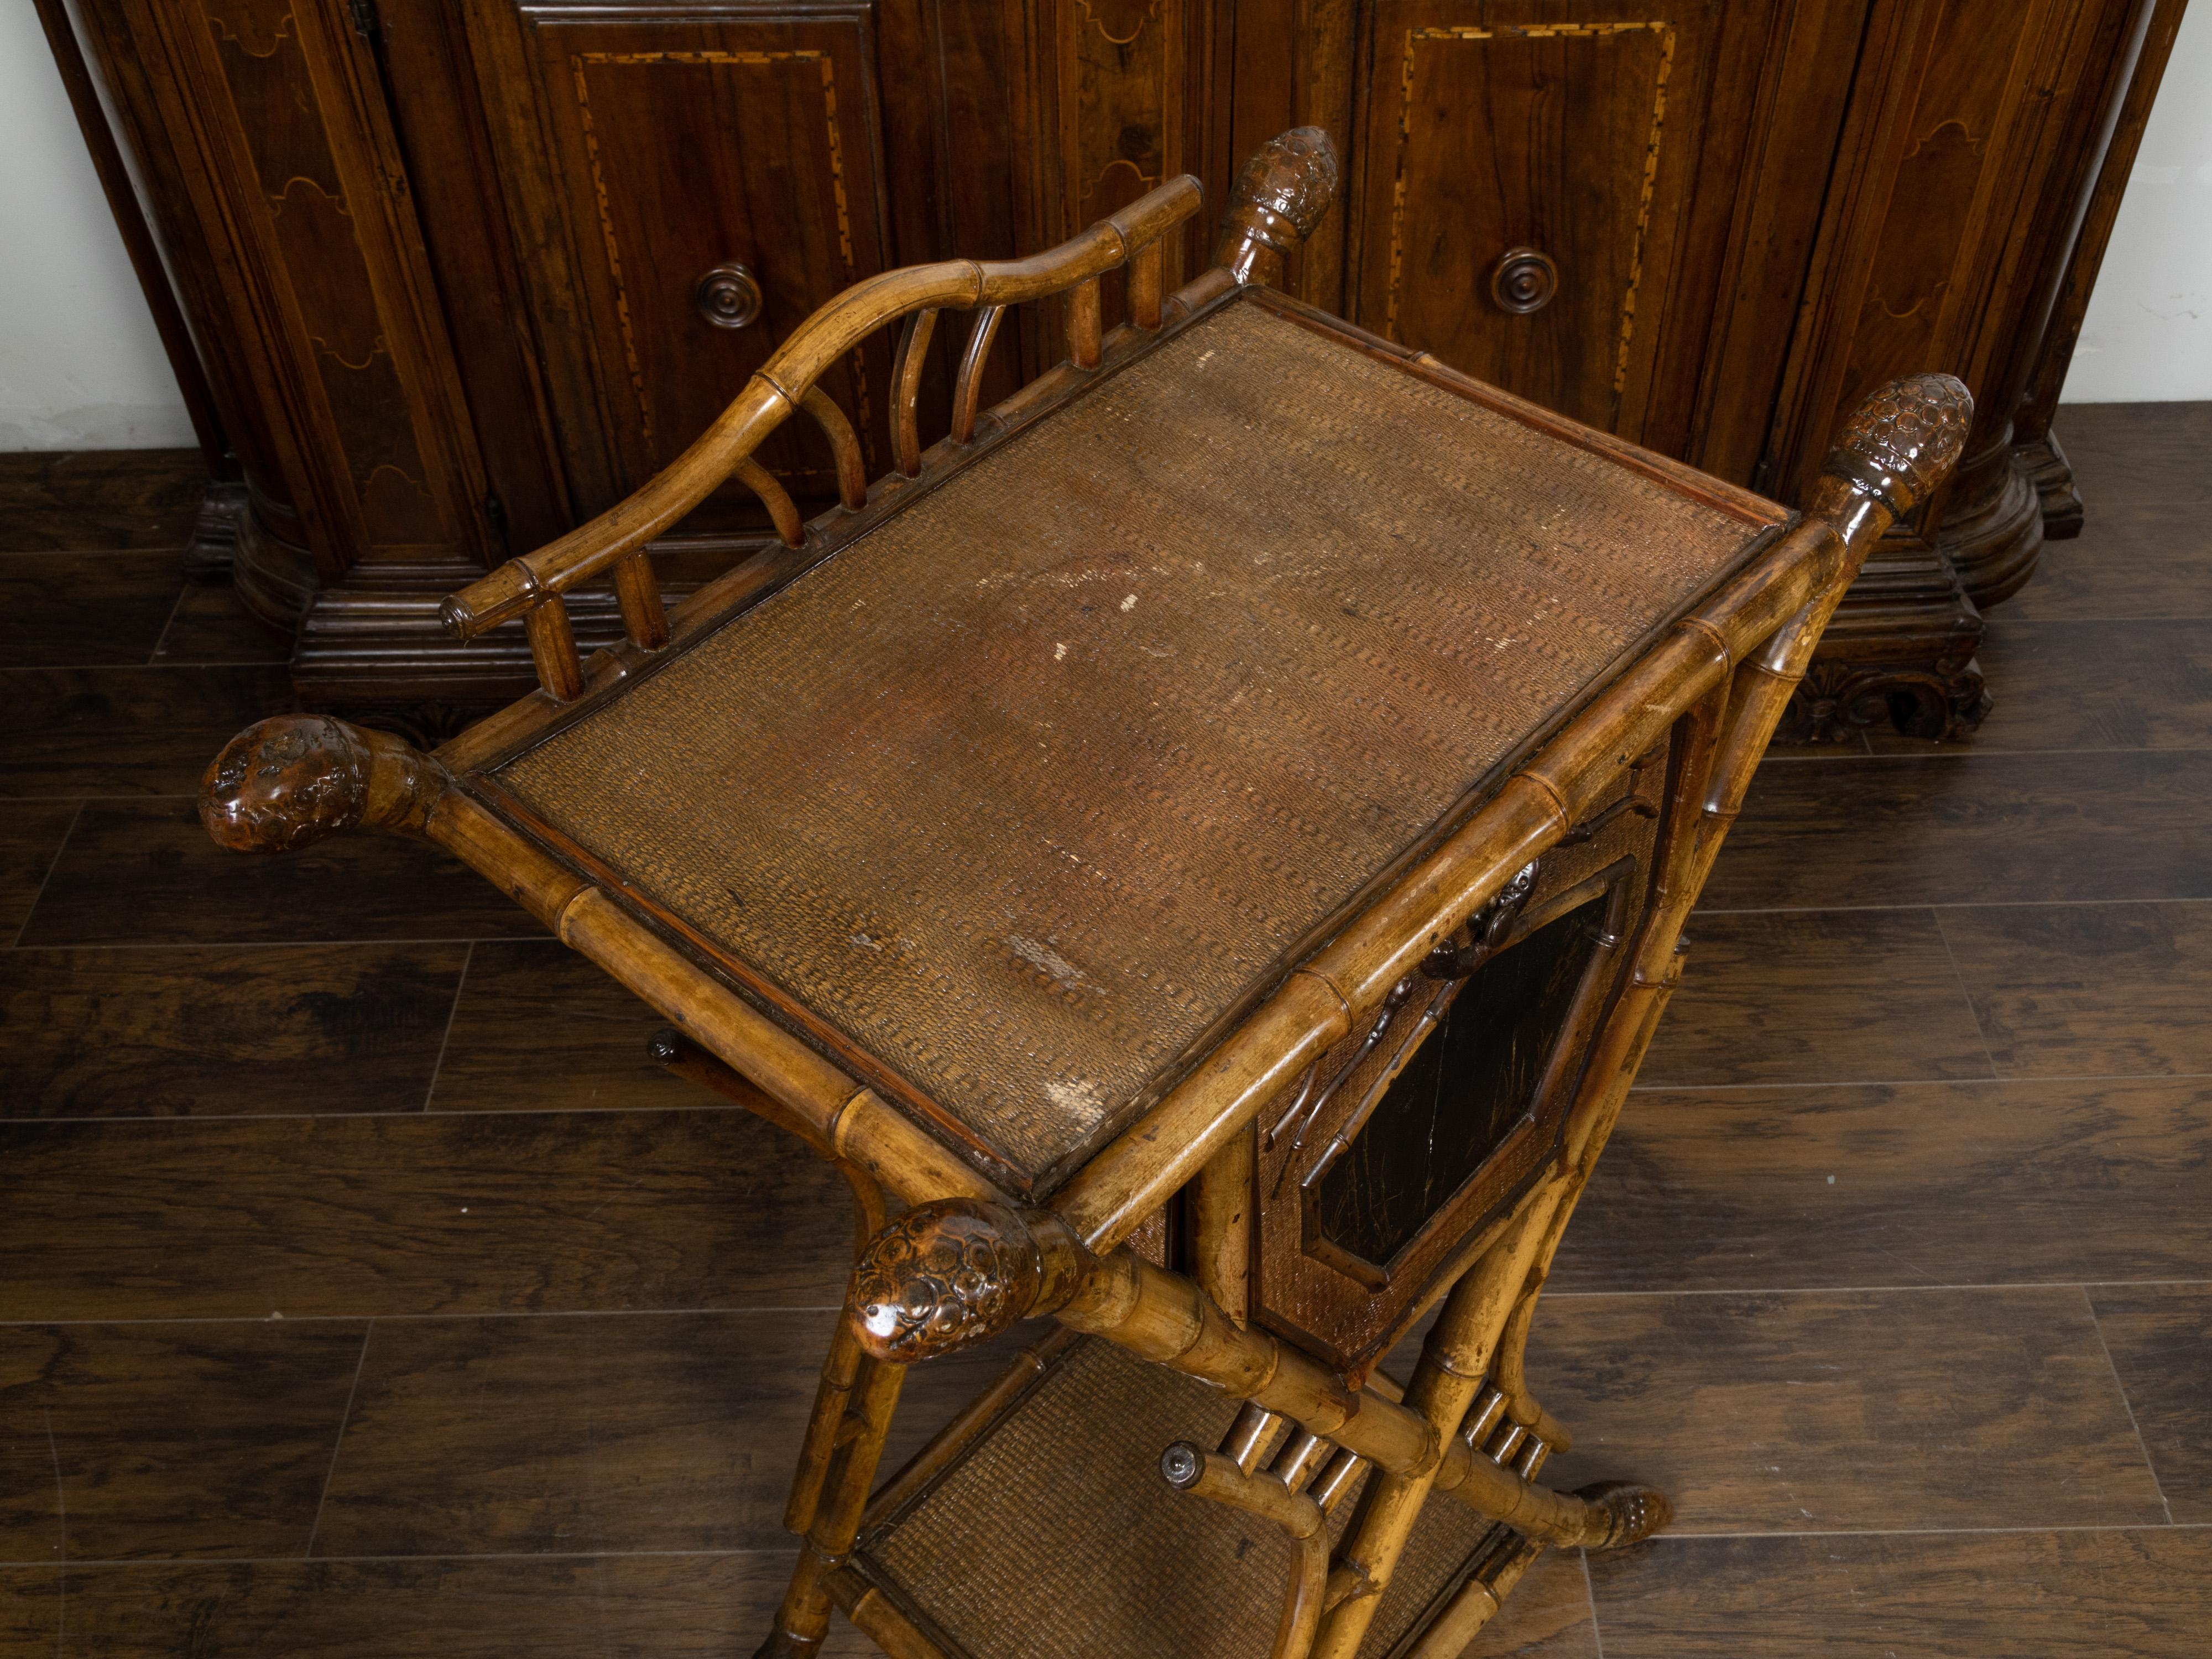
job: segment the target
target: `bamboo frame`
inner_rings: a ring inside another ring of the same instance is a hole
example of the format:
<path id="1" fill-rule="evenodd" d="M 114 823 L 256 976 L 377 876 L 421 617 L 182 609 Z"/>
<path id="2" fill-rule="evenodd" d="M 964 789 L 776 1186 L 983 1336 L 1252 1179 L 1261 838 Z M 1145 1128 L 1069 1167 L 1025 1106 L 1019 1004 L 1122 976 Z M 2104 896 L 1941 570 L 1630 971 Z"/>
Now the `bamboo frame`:
<path id="1" fill-rule="evenodd" d="M 1196 181 L 1178 179 L 1060 247 L 1026 261 L 916 266 L 861 283 L 810 318 L 685 455 L 628 501 L 550 546 L 502 566 L 448 602 L 448 622 L 465 637 L 523 615 L 544 691 L 433 756 L 325 716 L 280 716 L 240 735 L 209 772 L 202 813 L 217 842 L 241 851 L 287 851 L 356 824 L 426 837 L 474 867 L 676 1024 L 654 1043 L 660 1062 L 797 1134 L 851 1183 L 862 1243 L 848 1311 L 825 1364 L 785 1517 L 803 1550 L 763 1655 L 815 1652 L 834 1601 L 894 1656 L 945 1659 L 933 1638 L 845 1564 L 864 1522 L 896 1512 L 924 1476 L 909 1473 L 867 1501 L 906 1366 L 1030 1316 L 1052 1315 L 1063 1328 L 939 1436 L 932 1468 L 985 1433 L 1074 1332 L 1095 1335 L 1221 1389 L 1249 1407 L 1221 1452 L 1181 1448 L 1170 1480 L 1283 1526 L 1300 1553 L 1274 1649 L 1279 1659 L 1351 1659 L 1427 1498 L 1443 1492 L 1506 1526 L 1413 1652 L 1438 1659 L 1475 1631 L 1546 1542 L 1614 1548 L 1664 1523 L 1665 1499 L 1632 1485 L 1553 1492 L 1534 1477 L 1567 1434 L 1528 1393 L 1522 1356 L 1548 1267 L 1680 970 L 1680 933 L 1771 733 L 1836 605 L 1873 543 L 1954 464 L 1970 408 L 1958 383 L 1930 378 L 1887 389 L 1855 417 L 1802 523 L 1776 534 L 1733 579 L 1646 651 L 1518 768 L 1484 806 L 1337 931 L 1141 1117 L 1037 1207 L 1018 1207 L 988 1175 L 745 1000 L 699 954 L 519 830 L 471 771 L 574 702 L 893 512 L 954 452 L 975 453 L 1246 283 L 1266 283 L 1328 205 L 1335 164 L 1323 137 L 1303 131 L 1269 145 L 1241 178 L 1215 266 L 1172 297 L 1159 295 L 1163 237 L 1197 208 Z M 1517 1200 L 1468 1239 L 1426 1295 L 1446 1302 L 1409 1383 L 1341 1374 L 1253 1321 L 1251 1273 L 1259 1111 L 1377 1010 L 1396 985 L 1513 877 L 1616 791 L 1621 769 L 1664 740 L 1672 757 L 1649 902 L 1550 1160 Z M 728 578 L 672 617 L 662 611 L 645 545 L 729 476 L 759 493 L 790 556 Z M 852 425 L 813 380 L 868 331 L 907 319 L 893 381 L 895 474 L 870 489 Z M 982 416 L 978 386 L 1006 306 L 1065 294 L 1072 359 Z M 811 526 L 750 454 L 793 409 L 805 409 L 831 445 L 841 505 Z M 939 311 L 975 311 L 957 369 L 948 446 L 921 450 L 915 402 Z M 1379 341 L 1407 369 L 1684 488 L 1694 475 L 1544 415 Z M 628 644 L 588 675 L 579 661 L 562 592 L 611 571 Z M 1188 1277 L 1118 1249 L 1142 1222 L 1188 1189 Z M 948 1240 L 987 1268 L 923 1294 L 912 1267 Z M 1333 1566 L 1322 1520 L 1366 1471 L 1371 1477 Z M 1100 277 L 1126 265 L 1131 323 L 1103 332 Z M 1713 506 L 1762 523 L 1770 509 L 1720 484 L 1697 485 Z"/>

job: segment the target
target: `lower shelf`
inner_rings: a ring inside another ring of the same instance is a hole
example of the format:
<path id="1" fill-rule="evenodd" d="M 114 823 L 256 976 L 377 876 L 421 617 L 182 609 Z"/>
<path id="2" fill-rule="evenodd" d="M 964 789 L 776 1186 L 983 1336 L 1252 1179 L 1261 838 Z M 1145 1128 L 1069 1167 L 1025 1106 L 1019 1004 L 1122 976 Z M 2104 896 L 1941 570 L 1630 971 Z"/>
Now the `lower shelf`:
<path id="1" fill-rule="evenodd" d="M 950 1659 L 1062 1659 L 1075 1653 L 1109 1659 L 1266 1659 L 1293 1562 L 1291 1546 L 1267 1523 L 1171 1489 L 1159 1473 L 1159 1455 L 1175 1440 L 1217 1444 L 1236 1418 L 1237 1407 L 1212 1389 L 1094 1339 L 1081 1339 L 1054 1356 L 1038 1378 L 967 1445 L 926 1449 L 893 1486 L 928 1472 L 915 1493 L 862 1533 L 854 1568 Z M 1408 1647 L 1479 1559 L 1494 1528 L 1448 1498 L 1427 1505 L 1361 1650 L 1363 1659 L 1387 1659 Z M 1358 1506 L 1355 1496 L 1334 1511 L 1331 1532 L 1340 1535 Z"/>

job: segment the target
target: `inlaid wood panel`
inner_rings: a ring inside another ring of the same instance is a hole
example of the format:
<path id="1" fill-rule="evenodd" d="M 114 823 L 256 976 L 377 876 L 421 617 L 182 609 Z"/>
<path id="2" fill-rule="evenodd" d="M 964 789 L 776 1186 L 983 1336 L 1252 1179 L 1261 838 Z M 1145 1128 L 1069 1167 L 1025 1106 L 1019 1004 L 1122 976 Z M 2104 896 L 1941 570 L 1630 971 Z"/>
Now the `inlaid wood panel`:
<path id="1" fill-rule="evenodd" d="M 293 707 L 289 680 L 281 663 L 257 665 L 0 669 L 0 793 L 18 796 L 191 795 L 213 755 L 242 724 Z"/>
<path id="2" fill-rule="evenodd" d="M 726 1659 L 768 1625 L 790 1573 L 791 1555 L 782 1553 L 690 1556 L 558 1556 L 538 1559 L 435 1559 L 334 1563 L 272 1561 L 236 1565 L 152 1564 L 0 1568 L 0 1650 L 101 1659 L 173 1659 L 179 1654 L 313 1654 L 322 1659 L 592 1659 L 632 1653 L 659 1659 Z M 878 1650 L 841 1620 L 820 1651 L 825 1659 L 866 1659 Z"/>
<path id="3" fill-rule="evenodd" d="M 328 945 L 125 950 L 27 950 L 0 953 L 0 1045 L 8 1062 L 0 1074 L 0 1118 L 182 1116 L 421 1109 L 444 1039 L 466 946 Z"/>
<path id="4" fill-rule="evenodd" d="M 479 565 L 487 553 L 482 473 L 420 231 L 401 180 L 406 170 L 384 111 L 372 46 L 342 8 L 270 0 L 95 0 L 96 25 L 166 84 L 158 131 L 200 219 L 221 226 L 218 283 L 245 371 L 252 380 L 276 468 L 302 496 L 301 526 L 329 580 L 364 559 Z"/>
<path id="5" fill-rule="evenodd" d="M 1707 909 L 2212 897 L 2212 838 L 2203 835 L 2203 801 L 2212 791 L 2212 752 L 1957 755 L 1938 751 L 1929 757 L 1765 767 L 1758 773 L 1704 896 Z M 1911 858 L 1897 857 L 1898 837 L 1913 840 Z"/>
<path id="6" fill-rule="evenodd" d="M 2212 1081 L 2182 1079 L 2091 1083 L 1994 1083 L 1638 1093 L 1632 1097 L 1565 1237 L 1552 1285 L 1577 1291 L 2068 1282 L 2200 1277 L 2212 1254 L 2212 1218 L 2202 1199 L 2212 1170 Z"/>
<path id="7" fill-rule="evenodd" d="M 1933 910 L 1703 914 L 1692 923 L 1686 969 L 1638 1076 L 1638 1087 L 1983 1078 L 1996 1075 Z"/>
<path id="8" fill-rule="evenodd" d="M 1547 1464 L 1549 1483 L 1570 1490 L 1594 1480 L 1632 1474 L 1667 1492 L 1675 1505 L 1674 1534 L 1968 1527 L 1999 1513 L 2014 1526 L 2158 1524 L 2166 1514 L 2084 1297 L 2068 1285 L 1998 1292 L 1947 1290 L 1794 1295 L 1558 1297 L 1548 1302 L 1531 1344 L 1530 1382 L 1548 1411 L 1574 1428 L 1574 1449 Z"/>
<path id="9" fill-rule="evenodd" d="M 0 1326 L 0 1561 L 38 1564 L 80 1559 L 252 1558 L 305 1553 L 362 1353 L 364 1324 L 343 1321 L 303 1323 Z"/>
<path id="10" fill-rule="evenodd" d="M 2212 1531 L 2150 1528 L 2097 1532 L 1994 1530 L 1965 1534 L 1889 1534 L 1862 1537 L 1701 1539 L 1662 1537 L 1645 1547 L 1589 1558 L 1607 1659 L 1697 1659 L 1739 1653 L 1842 1659 L 1981 1659 L 1994 1653 L 2048 1659 L 2195 1659 L 2203 1650 L 2203 1583 L 2212 1571 Z"/>
<path id="11" fill-rule="evenodd" d="M 316 1536 L 318 1556 L 781 1549 L 785 1498 L 836 1314 L 816 1310 L 379 1322 L 373 1334 Z M 1005 1367 L 1012 1351 L 1006 1343 L 915 1370 L 903 1390 L 884 1468 L 893 1470 Z"/>
<path id="12" fill-rule="evenodd" d="M 1943 913 L 1942 921 L 2000 1074 L 2013 1077 L 2212 1073 L 2212 1019 L 2207 1019 L 2207 986 L 2212 986 L 2212 906 L 2196 902 L 1954 908 Z"/>
<path id="13" fill-rule="evenodd" d="M 2212 1283 L 2094 1288 L 2091 1297 L 2099 1328 L 2124 1390 L 2169 1512 L 2178 1524 L 2212 1523 Z"/>
<path id="14" fill-rule="evenodd" d="M 603 427 L 619 471 L 603 488 L 579 481 L 579 512 L 601 511 L 674 459 L 717 416 L 781 339 L 836 292 L 890 265 L 872 6 L 801 7 L 732 0 L 672 13 L 660 3 L 514 9 L 537 114 L 551 143 L 537 188 L 559 202 L 565 243 L 530 250 L 540 291 L 572 288 L 585 306 L 593 381 L 588 404 L 582 386 L 554 379 L 556 415 L 572 451 Z M 872 337 L 822 380 L 866 437 L 872 475 L 884 465 L 889 343 Z M 793 422 L 762 448 L 762 461 L 796 491 L 834 495 L 828 448 L 807 422 Z M 752 315 L 740 326 L 719 326 L 703 313 L 697 289 L 712 270 L 742 265 Z M 730 484 L 685 520 L 693 532 L 765 525 L 765 515 L 742 484 Z M 517 173 L 537 163 L 508 137 L 504 162 Z M 571 268 L 554 273 L 541 267 L 564 258 Z"/>
<path id="15" fill-rule="evenodd" d="M 443 939 L 538 936 L 543 931 L 527 913 L 464 866 L 422 843 L 382 836 L 343 836 L 285 858 L 240 858 L 212 844 L 191 799 L 87 802 L 21 942 L 40 945 L 313 942 L 344 939 Z M 180 771 L 193 761 L 194 751 L 173 739 L 164 751 Z"/>
<path id="16" fill-rule="evenodd" d="M 0 1209 L 0 1321 L 471 1313 L 535 1310 L 834 1306 L 842 1301 L 854 1244 L 848 1191 L 835 1172 L 770 1127 L 740 1112 L 388 1115 L 186 1121 L 19 1123 L 0 1126 L 0 1164 L 8 1169 L 9 1203 Z"/>
<path id="17" fill-rule="evenodd" d="M 1373 13 L 1370 64 L 1348 207 L 1352 238 L 1348 315 L 1388 337 L 1423 347 L 1459 368 L 1590 423 L 1640 439 L 1685 208 L 1698 162 L 1709 60 L 1717 48 L 1720 8 L 1704 3 L 1639 13 L 1609 5 L 1465 5 L 1445 0 L 1387 0 Z M 1516 313 L 1494 282 L 1507 257 L 1524 249 L 1551 262 L 1538 309 Z"/>

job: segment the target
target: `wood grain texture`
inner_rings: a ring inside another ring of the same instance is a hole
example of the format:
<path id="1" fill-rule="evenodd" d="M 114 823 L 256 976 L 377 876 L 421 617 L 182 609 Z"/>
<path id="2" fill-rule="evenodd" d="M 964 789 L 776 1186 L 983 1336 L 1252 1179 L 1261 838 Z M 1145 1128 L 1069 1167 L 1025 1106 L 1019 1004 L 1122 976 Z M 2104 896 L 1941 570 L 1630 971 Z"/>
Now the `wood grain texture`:
<path id="1" fill-rule="evenodd" d="M 0 1078 L 0 1119 L 420 1110 L 438 1060 L 467 946 L 422 946 L 328 945 L 132 950 L 29 950 L 0 953 L 0 1048 L 8 1057 Z"/>
<path id="2" fill-rule="evenodd" d="M 1954 908 L 1942 911 L 1941 921 L 1999 1075 L 2010 1077 L 2212 1073 L 2212 1019 L 2208 1019 L 2208 988 L 2212 988 L 2212 905 L 2176 902 Z"/>
<path id="3" fill-rule="evenodd" d="M 646 1054 L 648 1039 L 669 1023 L 588 960 L 551 940 L 479 942 L 470 960 L 430 1103 L 433 1110 L 586 1109 L 642 1107 L 723 1107 L 726 1103 L 653 1064 Z"/>
<path id="4" fill-rule="evenodd" d="M 362 1116 L 344 1118 L 23 1124 L 0 1127 L 0 1162 L 9 1170 L 9 1202 L 0 1212 L 0 1320 L 343 1316 L 511 1310 L 835 1305 L 841 1301 L 853 1242 L 842 1182 L 762 1122 L 737 1113 L 673 1113 Z"/>
<path id="5" fill-rule="evenodd" d="M 1994 1653 L 2045 1659 L 2195 1659 L 2204 1651 L 2203 1584 L 2212 1570 L 2212 1532 L 2147 1528 L 2087 1533 L 2003 1531 L 1963 1535 L 1900 1534 L 1810 1538 L 1661 1539 L 1645 1548 L 1589 1559 L 1607 1659 L 1706 1659 L 1719 1654 L 1756 1654 L 1775 1659 L 1977 1659 Z"/>
<path id="6" fill-rule="evenodd" d="M 2002 622 L 2193 617 L 2212 614 L 2212 516 L 2201 503 L 2160 503 L 2120 494 L 2100 498 L 2077 540 L 2049 547 L 2035 576 L 1999 614 Z"/>
<path id="7" fill-rule="evenodd" d="M 208 478 L 197 450 L 28 452 L 0 456 L 0 547 L 10 551 L 181 549 L 187 538 Z"/>
<path id="8" fill-rule="evenodd" d="M 213 845 L 191 799 L 88 803 L 50 878 L 24 945 L 311 942 L 333 939 L 513 938 L 540 932 L 528 914 L 458 862 L 423 844 L 387 836 L 344 836 L 283 858 L 245 858 Z"/>
<path id="9" fill-rule="evenodd" d="M 361 1356 L 366 1326 L 360 1322 L 257 1323 L 231 1325 L 171 1324 L 0 1327 L 0 1560 L 23 1563 L 144 1558 L 248 1558 L 305 1552 Z"/>
<path id="10" fill-rule="evenodd" d="M 2090 503 L 2089 523 L 2096 522 L 2100 502 L 2204 503 L 2212 501 L 2212 473 L 2204 465 L 2204 457 L 2212 452 L 2212 403 L 2069 404 L 2053 421 L 2072 464 L 2076 480 Z"/>
<path id="11" fill-rule="evenodd" d="M 1978 729 L 1960 741 L 1973 751 L 2212 748 L 2212 618 L 2028 622 L 2001 611 L 1992 619 L 1978 656 L 1997 704 Z M 1887 730 L 1868 733 L 1876 752 L 1908 752 L 1911 741 Z"/>
<path id="12" fill-rule="evenodd" d="M 1633 1097 L 1562 1246 L 1553 1286 L 1579 1291 L 2019 1283 L 2200 1277 L 2212 1254 L 2212 1218 L 2202 1199 L 2212 1171 L 2212 1082 L 2182 1080 L 2113 1083 L 1996 1083 L 1642 1093 Z"/>
<path id="13" fill-rule="evenodd" d="M 77 802 L 15 802 L 0 800 L 0 940 L 11 941 L 24 925 L 79 810 Z"/>
<path id="14" fill-rule="evenodd" d="M 179 1655 L 312 1654 L 321 1659 L 601 1659 L 648 1653 L 655 1659 L 721 1659 L 748 1650 L 775 1610 L 792 1560 L 782 1552 L 686 1557 L 554 1557 L 540 1560 L 441 1559 L 392 1561 L 114 1565 L 0 1569 L 0 1651 L 81 1659 L 170 1659 Z M 823 1659 L 863 1659 L 877 1650 L 842 1622 L 822 1650 Z"/>
<path id="15" fill-rule="evenodd" d="M 1692 920 L 1688 966 L 1638 1078 L 1641 1087 L 1985 1078 L 1994 1073 L 1932 910 L 1708 915 Z"/>
<path id="16" fill-rule="evenodd" d="M 2203 834 L 2203 801 L 2212 791 L 2212 752 L 1966 755 L 1938 751 L 1925 758 L 1840 759 L 1761 769 L 1705 895 L 1705 909 L 2212 897 L 2212 839 Z M 1912 856 L 1897 856 L 1909 839 Z"/>
<path id="17" fill-rule="evenodd" d="M 316 1538 L 318 1556 L 781 1549 L 787 1488 L 836 1313 L 832 1310 L 381 1322 L 375 1327 Z M 903 1395 L 884 1468 L 895 1468 L 919 1449 L 928 1430 L 980 1392 L 1006 1363 L 998 1350 L 916 1370 Z"/>
<path id="18" fill-rule="evenodd" d="M 41 668 L 0 671 L 0 791 L 12 796 L 188 795 L 195 791 L 207 761 L 240 726 L 290 706 L 290 687 L 281 665 L 255 666 Z"/>
<path id="19" fill-rule="evenodd" d="M 2212 1284 L 2093 1288 L 2091 1298 L 2096 1319 L 2172 1520 L 2184 1524 L 2212 1522 Z"/>
<path id="20" fill-rule="evenodd" d="M 0 553 L 0 667 L 57 667 L 143 663 L 156 646 L 185 585 L 180 555 L 173 550 L 102 553 Z M 9 534 L 0 524 L 0 541 Z"/>
<path id="21" fill-rule="evenodd" d="M 1530 1342 L 1529 1377 L 1546 1408 L 1573 1428 L 1574 1449 L 1547 1465 L 1547 1479 L 1562 1488 L 1626 1475 L 1661 1487 L 1676 1505 L 1673 1534 L 1972 1527 L 2001 1514 L 2011 1526 L 2160 1524 L 2166 1515 L 2085 1300 L 2071 1285 L 2002 1291 L 1936 1290 L 1823 1294 L 1554 1298 Z"/>
<path id="22" fill-rule="evenodd" d="M 291 638 L 272 629 L 247 611 L 228 585 L 194 582 L 185 585 L 150 659 L 156 664 L 255 664 L 287 662 L 291 655 Z"/>

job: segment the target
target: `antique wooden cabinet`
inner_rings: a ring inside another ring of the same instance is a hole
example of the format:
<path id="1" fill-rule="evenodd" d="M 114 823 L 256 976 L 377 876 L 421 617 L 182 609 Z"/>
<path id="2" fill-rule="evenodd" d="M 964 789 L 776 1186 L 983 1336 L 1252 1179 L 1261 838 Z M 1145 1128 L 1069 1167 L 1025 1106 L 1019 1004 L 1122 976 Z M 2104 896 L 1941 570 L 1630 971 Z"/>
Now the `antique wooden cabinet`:
<path id="1" fill-rule="evenodd" d="M 1184 170 L 1223 199 L 1236 159 L 1287 125 L 1325 127 L 1346 158 L 1343 192 L 1290 277 L 1299 296 L 1583 420 L 1794 502 L 1811 486 L 1837 421 L 1875 385 L 1915 371 L 1957 373 L 1982 410 L 1958 478 L 1870 560 L 1784 730 L 1832 737 L 1880 720 L 1932 738 L 1980 718 L 1979 611 L 2026 580 L 2045 535 L 2072 533 L 2082 510 L 2049 430 L 2051 406 L 2183 0 L 45 0 L 94 59 L 246 484 L 234 535 L 238 592 L 272 624 L 301 623 L 294 675 L 305 698 L 416 720 L 516 696 L 531 680 L 519 630 L 460 646 L 439 624 L 442 595 L 614 503 L 684 451 L 780 339 L 832 293 L 899 263 L 1042 249 Z M 708 501 L 661 543 L 661 580 L 678 590 L 758 552 L 768 532 L 749 491 Z M 825 381 L 880 465 L 896 341 L 877 338 Z M 1060 355 L 1056 322 L 1024 320 L 991 341 L 987 399 Z M 828 451 L 781 436 L 760 461 L 806 506 L 832 497 Z M 939 337 L 915 357 L 932 438 L 951 419 L 951 343 Z M 611 592 L 575 607 L 586 649 L 619 631 Z M 1170 283 L 1196 270 L 1205 234 L 1195 227 L 1170 254 Z"/>

